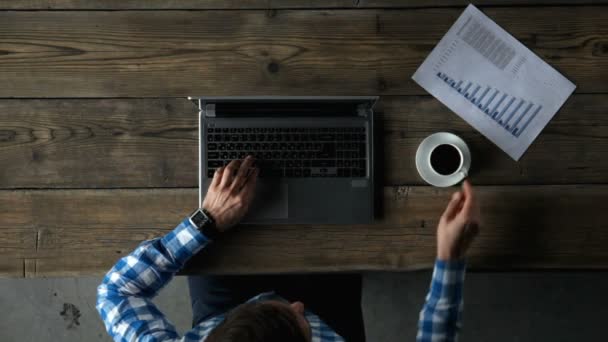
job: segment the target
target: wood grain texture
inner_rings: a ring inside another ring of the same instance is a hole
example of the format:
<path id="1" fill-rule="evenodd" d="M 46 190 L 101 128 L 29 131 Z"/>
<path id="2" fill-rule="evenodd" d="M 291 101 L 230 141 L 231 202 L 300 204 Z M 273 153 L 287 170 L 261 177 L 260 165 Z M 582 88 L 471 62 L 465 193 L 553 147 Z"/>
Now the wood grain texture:
<path id="1" fill-rule="evenodd" d="M 303 9 L 312 8 L 370 8 L 374 7 L 393 8 L 446 7 L 453 6 L 465 6 L 470 2 L 462 0 L 104 0 L 100 1 L 88 0 L 0 0 L 0 9 L 108 9 L 198 9 L 274 9 L 297 8 Z M 491 5 L 537 5 L 572 4 L 573 0 L 536 0 L 532 1 L 520 0 L 481 0 L 474 3 L 478 6 Z M 604 4 L 606 0 L 580 0 L 573 2 L 578 5 L 591 4 Z"/>
<path id="2" fill-rule="evenodd" d="M 16 258 L 2 258 L 0 261 L 0 277 L 7 278 L 21 278 L 26 277 L 26 273 L 25 260 Z"/>
<path id="3" fill-rule="evenodd" d="M 202 95 L 362 95 L 413 95 L 425 92 L 409 78 L 461 12 L 461 8 L 410 10 L 309 10 L 231 11 L 0 11 L 0 97 L 152 97 Z M 605 39 L 608 33 L 608 7 L 570 7 L 528 7 L 522 16 L 522 7 L 488 8 L 485 12 L 525 44 L 576 83 L 578 93 L 608 92 L 608 44 Z"/>
<path id="4" fill-rule="evenodd" d="M 44 190 L 0 191 L 0 201 L 25 203 L 35 214 L 27 220 L 17 219 L 9 206 L 0 206 L 0 229 L 4 237 L 0 242 L 0 259 L 27 259 L 28 276 L 65 276 L 104 273 L 121 257 L 128 253 L 143 240 L 162 235 L 174 227 L 196 204 L 196 189 L 152 189 L 148 190 Z M 383 215 L 374 226 L 242 226 L 192 260 L 186 272 L 245 273 L 309 272 L 359 270 L 409 270 L 431 267 L 435 249 L 434 229 L 452 189 L 411 186 L 384 188 Z M 471 268 L 481 269 L 592 268 L 603 269 L 608 268 L 608 232 L 605 228 L 606 210 L 596 204 L 608 201 L 608 185 L 567 186 L 482 186 L 477 188 L 484 216 L 481 235 L 473 246 L 469 257 Z M 10 265 L 0 264 L 0 273 L 4 276 L 23 276 Z M 37 236 L 36 246 L 23 246 L 17 251 L 10 249 L 25 240 L 30 241 L 31 236 Z"/>
<path id="5" fill-rule="evenodd" d="M 197 116 L 195 107 L 186 99 L 88 99 L 84 100 L 0 100 L 0 188 L 80 188 L 197 187 Z M 426 136 L 438 131 L 451 131 L 463 137 L 473 151 L 472 180 L 479 184 L 555 184 L 608 183 L 608 95 L 574 95 L 549 124 L 519 162 L 515 162 L 456 115 L 430 96 L 383 97 L 378 105 L 379 142 L 383 147 L 378 170 L 384 173 L 384 185 L 424 184 L 416 171 L 414 159 L 417 147 Z"/>
<path id="6" fill-rule="evenodd" d="M 197 186 L 197 155 L 198 145 L 197 110 L 193 104 L 186 100 L 2 100 L 0 104 L 0 188 L 52 188 L 139 187 L 190 187 Z"/>

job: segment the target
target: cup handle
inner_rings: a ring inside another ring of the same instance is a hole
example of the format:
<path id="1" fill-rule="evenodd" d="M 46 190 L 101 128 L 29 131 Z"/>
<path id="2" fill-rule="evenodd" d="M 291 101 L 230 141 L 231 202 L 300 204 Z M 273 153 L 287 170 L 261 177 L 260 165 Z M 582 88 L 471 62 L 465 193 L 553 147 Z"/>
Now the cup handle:
<path id="1" fill-rule="evenodd" d="M 463 178 L 467 178 L 468 176 L 468 170 L 465 168 L 464 168 L 458 173 L 461 173 L 463 176 Z"/>

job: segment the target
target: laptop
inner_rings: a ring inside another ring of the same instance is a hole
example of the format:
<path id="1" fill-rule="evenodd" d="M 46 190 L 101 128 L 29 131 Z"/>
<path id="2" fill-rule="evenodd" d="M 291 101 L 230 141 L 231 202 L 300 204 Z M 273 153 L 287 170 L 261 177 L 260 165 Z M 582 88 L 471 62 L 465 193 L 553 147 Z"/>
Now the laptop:
<path id="1" fill-rule="evenodd" d="M 189 97 L 199 108 L 199 204 L 204 197 L 216 169 L 235 159 L 242 159 L 250 154 L 254 156 L 260 171 L 254 200 L 243 222 L 257 224 L 354 224 L 372 223 L 374 216 L 374 155 L 373 150 L 374 114 L 373 109 L 378 97 Z"/>

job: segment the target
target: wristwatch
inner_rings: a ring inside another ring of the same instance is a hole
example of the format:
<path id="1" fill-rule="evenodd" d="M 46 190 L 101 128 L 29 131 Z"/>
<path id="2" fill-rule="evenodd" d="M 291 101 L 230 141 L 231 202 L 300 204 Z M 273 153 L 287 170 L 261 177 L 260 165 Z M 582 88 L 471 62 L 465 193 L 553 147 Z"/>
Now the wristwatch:
<path id="1" fill-rule="evenodd" d="M 221 232 L 217 228 L 214 220 L 207 210 L 199 208 L 190 215 L 190 220 L 199 231 L 206 237 L 211 240 L 215 240 L 219 236 Z"/>

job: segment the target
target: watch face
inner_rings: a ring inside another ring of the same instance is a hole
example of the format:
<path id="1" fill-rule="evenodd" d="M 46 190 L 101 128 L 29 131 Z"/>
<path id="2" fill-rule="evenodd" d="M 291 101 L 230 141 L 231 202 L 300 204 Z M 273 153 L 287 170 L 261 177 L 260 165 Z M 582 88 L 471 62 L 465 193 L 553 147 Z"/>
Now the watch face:
<path id="1" fill-rule="evenodd" d="M 196 226 L 199 227 L 207 220 L 207 218 L 203 212 L 199 210 L 191 217 L 191 219 Z"/>

